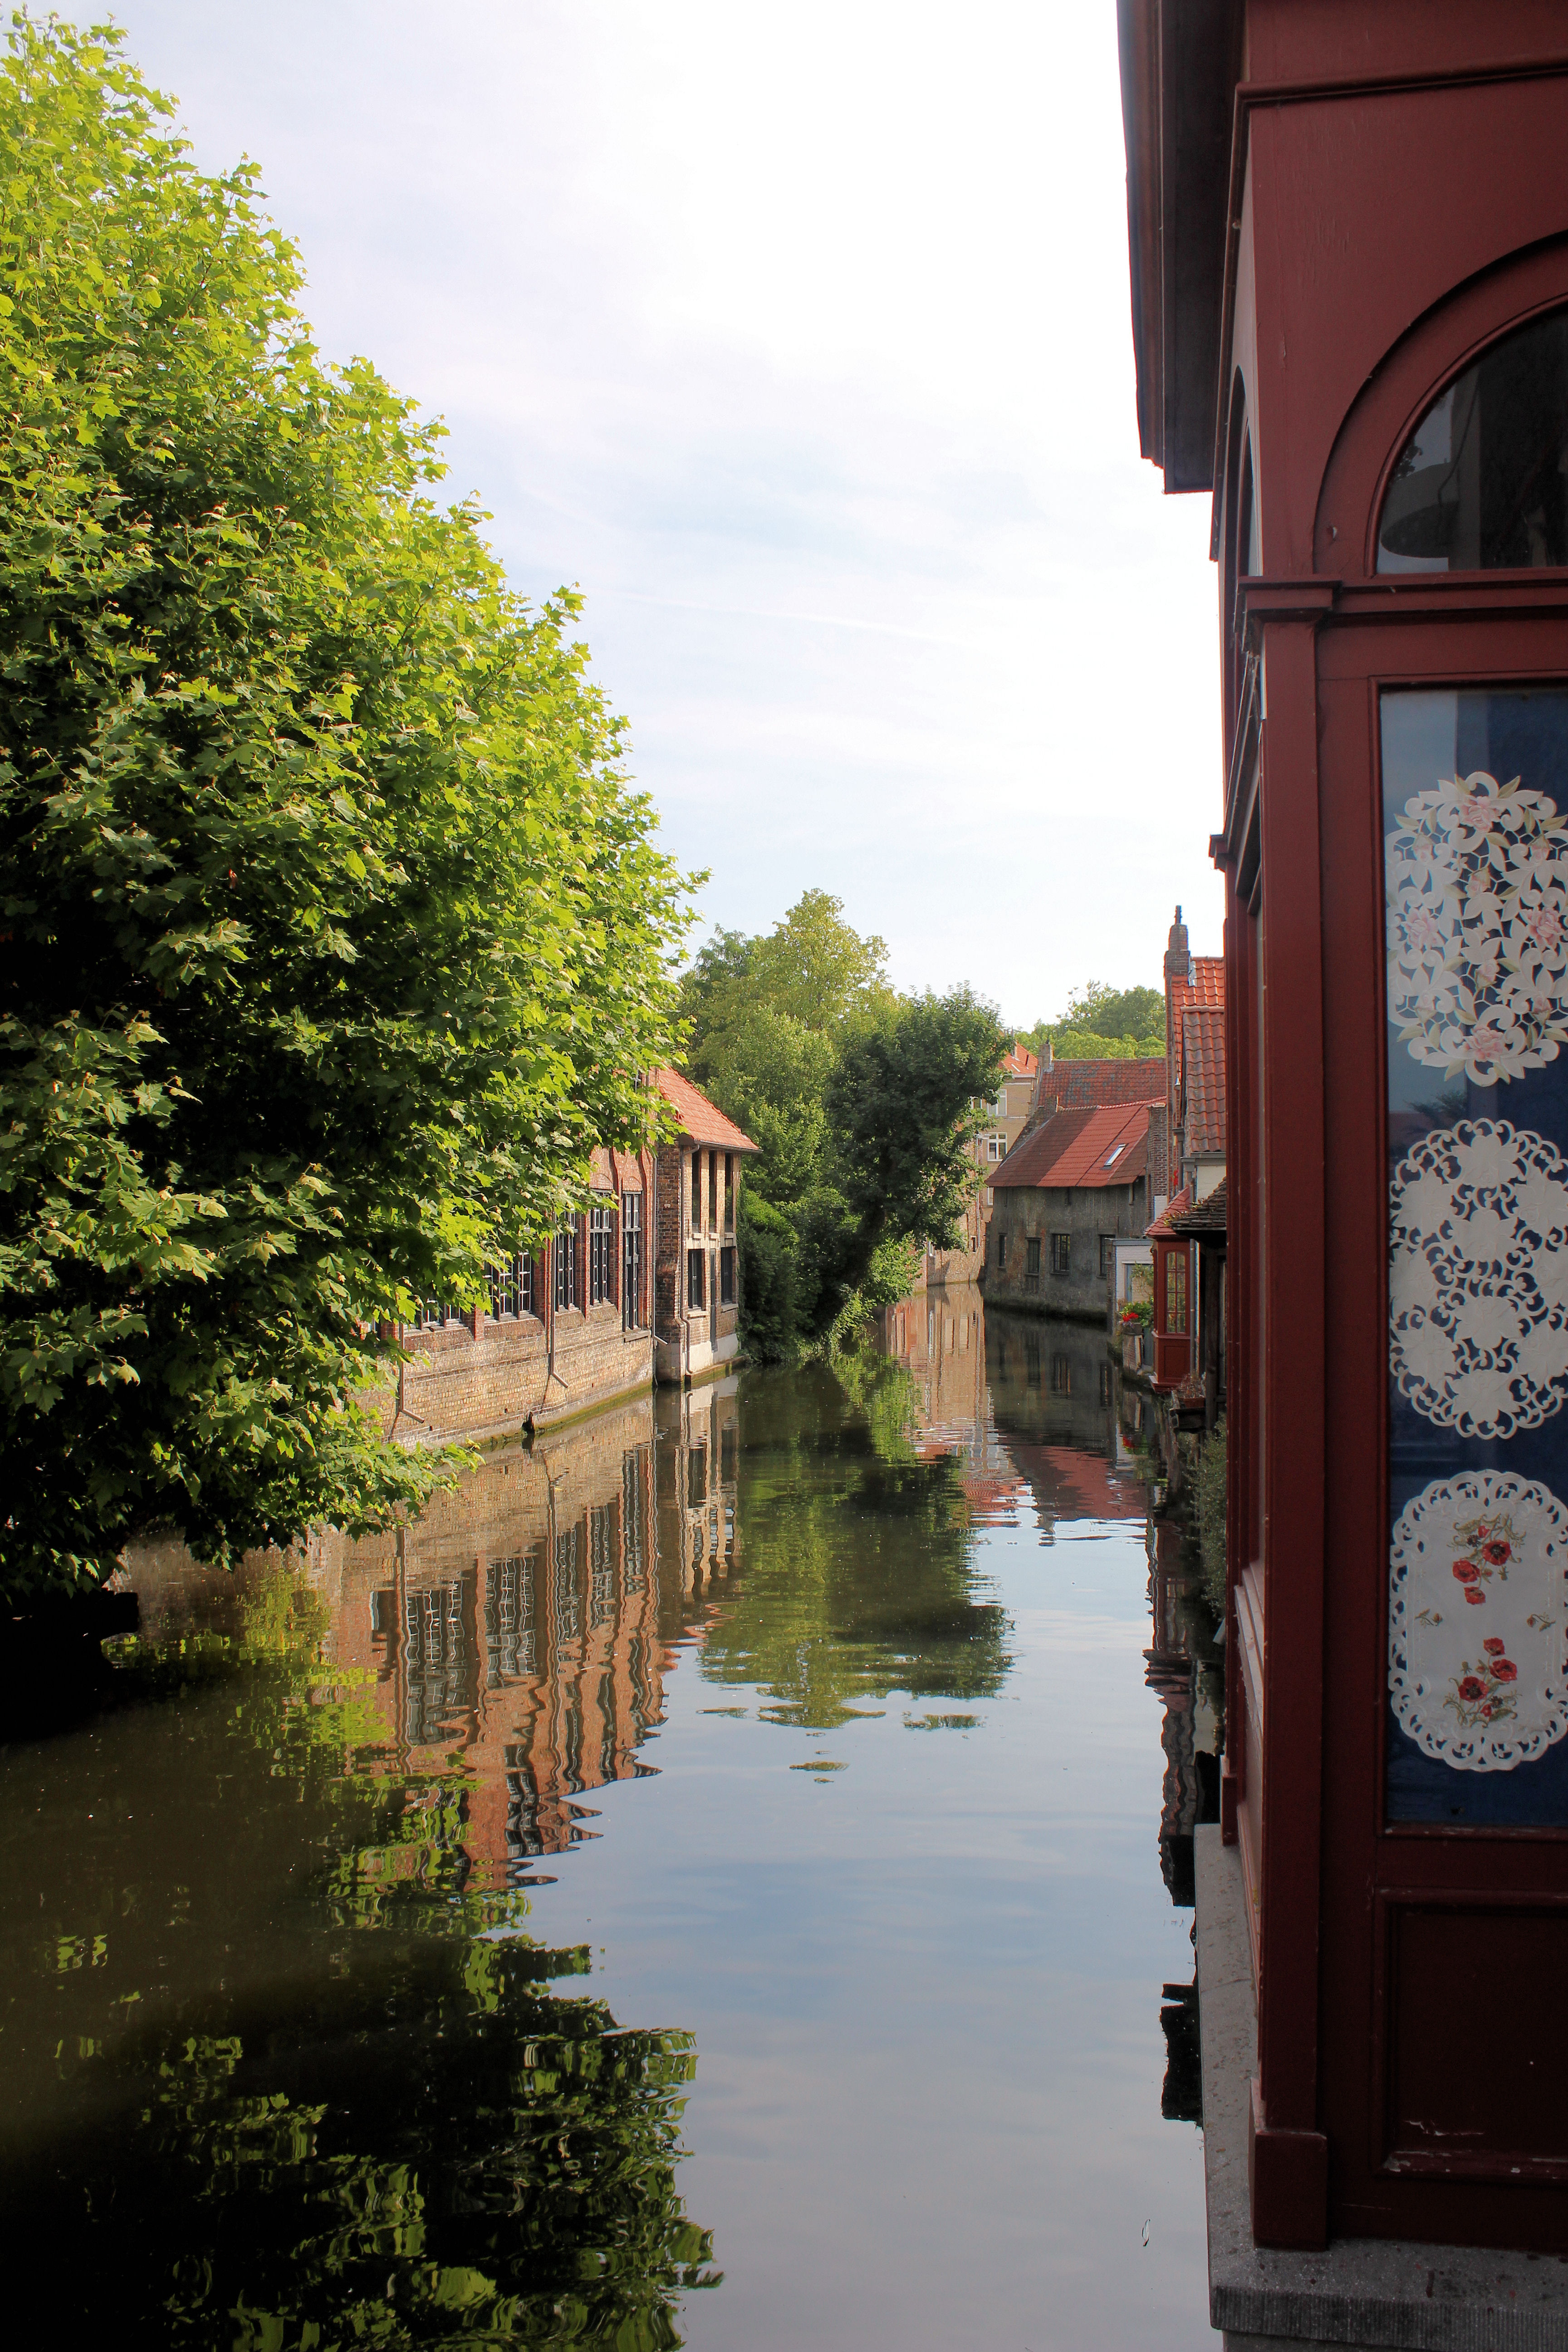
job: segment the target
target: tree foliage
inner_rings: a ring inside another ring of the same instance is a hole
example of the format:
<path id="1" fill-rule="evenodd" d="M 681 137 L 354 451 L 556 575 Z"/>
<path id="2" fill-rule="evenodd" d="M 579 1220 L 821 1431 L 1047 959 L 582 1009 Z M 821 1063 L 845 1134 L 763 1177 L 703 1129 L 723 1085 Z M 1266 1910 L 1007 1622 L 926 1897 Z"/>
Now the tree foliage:
<path id="1" fill-rule="evenodd" d="M 428 1487 L 431 1467 L 384 1446 L 358 1396 L 387 1373 L 370 1332 L 426 1294 L 477 1297 L 489 1254 L 547 1231 L 584 1178 L 592 1143 L 640 1139 L 648 1102 L 637 1076 L 672 1050 L 670 949 L 683 920 L 680 877 L 650 845 L 651 812 L 625 782 L 623 728 L 588 682 L 570 593 L 534 612 L 510 593 L 472 507 L 437 504 L 438 436 L 365 364 L 323 365 L 298 310 L 299 257 L 256 211 L 253 166 L 204 177 L 163 125 L 169 107 L 121 60 L 116 36 L 17 20 L 0 72 L 0 1395 L 7 1493 L 2 1570 L 9 1586 L 100 1576 L 134 1528 L 167 1518 L 208 1555 L 292 1535 L 313 1516 L 361 1526 Z"/>
<path id="2" fill-rule="evenodd" d="M 1093 980 L 1070 995 L 1064 1013 L 1056 1021 L 1039 1021 L 1026 1035 L 1027 1045 L 1042 1056 L 1048 1042 L 1057 1060 L 1152 1058 L 1164 1056 L 1164 1000 L 1160 991 L 1144 986 L 1120 990 Z"/>
<path id="3" fill-rule="evenodd" d="M 682 980 L 682 1006 L 693 1026 L 689 1054 L 694 1076 L 761 1147 L 742 1191 L 742 1303 L 749 1346 L 770 1360 L 789 1354 L 797 1338 L 822 1336 L 843 1316 L 904 1293 L 916 1249 L 952 1244 L 976 1177 L 968 1147 L 1008 1042 L 993 1010 L 962 990 L 944 997 L 900 998 L 887 982 L 885 942 L 855 933 L 837 898 L 816 889 L 805 894 L 770 934 L 756 938 L 722 930 L 705 945 Z"/>

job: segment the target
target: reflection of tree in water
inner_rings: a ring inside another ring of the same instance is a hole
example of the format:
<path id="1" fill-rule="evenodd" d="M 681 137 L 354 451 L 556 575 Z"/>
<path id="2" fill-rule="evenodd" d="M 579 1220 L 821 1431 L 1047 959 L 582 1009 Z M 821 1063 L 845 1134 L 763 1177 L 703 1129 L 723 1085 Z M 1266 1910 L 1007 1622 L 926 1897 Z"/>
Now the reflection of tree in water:
<path id="1" fill-rule="evenodd" d="M 552 1990 L 549 1979 L 586 1974 L 587 1952 L 542 1950 L 517 1932 L 524 1900 L 466 1893 L 459 1778 L 376 1772 L 355 1748 L 374 1720 L 351 1699 L 312 1690 L 315 1629 L 278 1583 L 240 1649 L 188 1643 L 177 1663 L 129 1670 L 172 1686 L 122 1726 L 137 1742 L 136 1811 L 161 1826 L 71 1863 L 14 1857 L 78 1909 L 49 1939 L 50 1981 L 39 1979 L 39 1912 L 7 1957 L 9 2071 L 18 2095 L 5 2136 L 5 2192 L 17 2243 L 26 2231 L 47 2271 L 47 2307 L 62 2339 L 327 2352 L 337 2347 L 612 2345 L 635 2352 L 679 2344 L 672 2315 L 679 2293 L 710 2282 L 709 2239 L 686 2221 L 674 2180 L 684 2091 L 696 2064 L 689 2035 L 619 2031 L 604 2003 Z M 289 1864 L 311 1855 L 311 1884 L 293 1892 Z"/>
<path id="2" fill-rule="evenodd" d="M 901 1690 L 916 1696 L 979 1697 L 999 1690 L 1009 1664 L 1005 1611 L 979 1594 L 959 1462 L 919 1460 L 909 1440 L 914 1388 L 904 1367 L 869 1351 L 835 1367 L 753 1380 L 744 1393 L 738 1506 L 745 1544 L 745 1575 L 711 1625 L 700 1657 L 703 1675 L 723 1684 L 760 1684 L 784 1719 L 827 1727 L 845 1719 L 860 1701 Z"/>

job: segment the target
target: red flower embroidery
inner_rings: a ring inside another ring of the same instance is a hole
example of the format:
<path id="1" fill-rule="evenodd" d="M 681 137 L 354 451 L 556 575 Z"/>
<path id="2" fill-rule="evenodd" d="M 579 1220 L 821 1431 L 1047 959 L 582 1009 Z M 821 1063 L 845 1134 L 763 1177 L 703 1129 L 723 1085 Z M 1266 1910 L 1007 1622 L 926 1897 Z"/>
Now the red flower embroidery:
<path id="1" fill-rule="evenodd" d="M 1486 1597 L 1485 1592 L 1474 1586 L 1468 1586 L 1464 1591 L 1464 1598 L 1467 1603 L 1474 1605 L 1484 1605 Z"/>
<path id="2" fill-rule="evenodd" d="M 1506 1644 L 1502 1639 L 1494 1636 L 1486 1638 L 1482 1646 L 1488 1654 L 1493 1656 L 1500 1656 L 1505 1650 Z"/>
<path id="3" fill-rule="evenodd" d="M 1482 1548 L 1483 1556 L 1489 1563 L 1500 1566 L 1511 1559 L 1511 1547 L 1506 1542 L 1500 1539 L 1484 1542 Z"/>
<path id="4" fill-rule="evenodd" d="M 1489 1721 L 1493 1717 L 1494 1709 L 1490 1703 L 1481 1705 L 1479 1711 L 1482 1719 Z"/>
<path id="5" fill-rule="evenodd" d="M 1483 1700 L 1486 1695 L 1486 1686 L 1480 1677 L 1473 1675 L 1463 1677 L 1457 1685 L 1458 1698 L 1468 1704 Z"/>
<path id="6" fill-rule="evenodd" d="M 1452 1571 L 1455 1578 L 1468 1584 L 1476 1582 L 1479 1579 L 1479 1571 L 1476 1565 L 1468 1559 L 1455 1559 L 1452 1564 Z"/>
<path id="7" fill-rule="evenodd" d="M 1518 1671 L 1516 1664 L 1505 1657 L 1500 1657 L 1490 1662 L 1489 1669 L 1490 1675 L 1498 1682 L 1510 1682 L 1516 1679 Z"/>

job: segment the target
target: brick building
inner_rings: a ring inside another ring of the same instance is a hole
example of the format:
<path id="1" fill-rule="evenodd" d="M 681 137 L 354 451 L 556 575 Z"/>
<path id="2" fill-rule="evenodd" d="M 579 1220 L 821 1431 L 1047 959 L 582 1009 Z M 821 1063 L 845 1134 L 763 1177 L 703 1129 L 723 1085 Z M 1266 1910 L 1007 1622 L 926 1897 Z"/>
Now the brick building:
<path id="1" fill-rule="evenodd" d="M 656 1380 L 689 1380 L 729 1360 L 737 1353 L 741 1281 L 734 1224 L 742 1158 L 756 1147 L 688 1080 L 666 1068 L 651 1081 L 679 1122 L 675 1140 L 633 1153 L 601 1148 L 592 1157 L 589 1206 L 568 1215 L 549 1240 L 492 1269 L 488 1305 L 471 1309 L 439 1300 L 424 1302 L 419 1319 L 395 1335 L 413 1353 L 386 1400 L 386 1434 L 403 1444 L 497 1438 L 552 1423 L 646 1389 Z"/>
<path id="2" fill-rule="evenodd" d="M 1148 1221 L 1148 1147 L 1151 1105 L 1144 1101 L 1057 1112 L 1026 1133 L 994 1174 L 990 1255 L 984 1280 L 987 1302 L 1103 1320 L 1114 1271 L 1116 1240 L 1142 1234 Z"/>
<path id="3" fill-rule="evenodd" d="M 658 1151 L 655 1291 L 655 1373 L 661 1381 L 679 1383 L 713 1374 L 739 1353 L 740 1274 L 736 1217 L 742 1160 L 758 1147 L 680 1074 L 664 1069 L 656 1081 L 679 1122 L 679 1136 Z"/>

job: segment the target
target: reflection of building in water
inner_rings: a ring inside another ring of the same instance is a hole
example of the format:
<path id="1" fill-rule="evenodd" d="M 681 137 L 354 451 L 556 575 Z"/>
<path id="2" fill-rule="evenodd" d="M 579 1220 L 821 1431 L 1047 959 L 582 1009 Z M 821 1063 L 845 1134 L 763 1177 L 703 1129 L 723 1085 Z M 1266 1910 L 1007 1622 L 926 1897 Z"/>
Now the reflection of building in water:
<path id="1" fill-rule="evenodd" d="M 1020 1505 L 1032 1493 L 1037 1526 L 1047 1541 L 1058 1518 L 1142 1519 L 1146 1509 L 1145 1489 L 1119 1430 L 1117 1380 L 1102 1332 L 1082 1324 L 1016 1316 L 986 1305 L 975 1286 L 950 1285 L 886 1310 L 881 1319 L 882 1345 L 909 1371 L 916 1386 L 918 1422 L 915 1442 L 921 1454 L 958 1455 L 964 1462 L 961 1481 L 976 1524 L 1017 1525 Z"/>
<path id="2" fill-rule="evenodd" d="M 663 1689 L 676 1644 L 736 1559 L 734 1381 L 658 1402 L 645 1401 L 489 1463 L 433 1505 L 416 1527 L 356 1543 L 330 1541 L 321 1571 L 333 1609 L 335 1661 L 375 1669 L 377 1702 L 401 1764 L 438 1764 L 457 1753 L 475 1781 L 465 1799 L 466 1846 L 480 1884 L 504 1885 L 542 1854 L 562 1853 L 585 1834 L 593 1809 L 575 1801 L 589 1790 L 647 1770 L 636 1752 L 663 1713 Z"/>
<path id="3" fill-rule="evenodd" d="M 952 1282 L 883 1311 L 879 1322 L 882 1347 L 908 1371 L 916 1387 L 917 1424 L 912 1435 L 917 1450 L 925 1459 L 952 1456 L 963 1462 L 960 1482 L 975 1525 L 1015 1525 L 1026 1486 L 993 1421 L 986 1374 L 986 1329 L 982 1295 L 972 1283 Z"/>
<path id="4" fill-rule="evenodd" d="M 1196 1575 L 1183 1563 L 1181 1531 L 1175 1522 L 1151 1515 L 1147 1528 L 1153 1646 L 1145 1652 L 1146 1681 L 1163 1702 L 1162 1747 L 1165 1759 L 1159 1833 L 1162 1873 L 1174 1905 L 1186 1908 L 1194 1903 L 1193 1832 L 1198 1823 L 1218 1820 L 1218 1751 L 1221 1728 L 1197 1653 L 1208 1649 L 1208 1622 L 1196 1591 Z"/>

